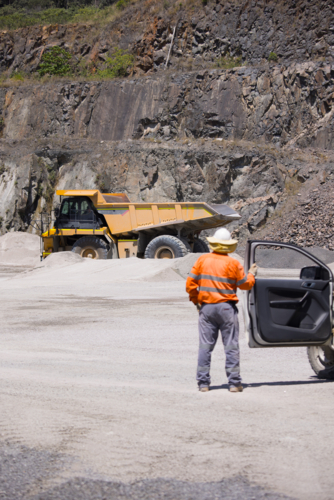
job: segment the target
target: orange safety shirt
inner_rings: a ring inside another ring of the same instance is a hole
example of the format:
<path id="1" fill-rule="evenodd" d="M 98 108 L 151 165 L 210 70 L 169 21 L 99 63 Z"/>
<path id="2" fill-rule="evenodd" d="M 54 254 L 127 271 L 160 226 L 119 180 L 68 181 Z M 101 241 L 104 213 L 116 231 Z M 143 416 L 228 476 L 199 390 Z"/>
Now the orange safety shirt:
<path id="1" fill-rule="evenodd" d="M 242 265 L 235 259 L 226 254 L 213 253 L 203 255 L 196 261 L 186 282 L 186 290 L 189 295 L 190 300 L 195 304 L 200 303 L 216 303 L 230 301 L 238 302 L 236 291 L 237 287 L 243 290 L 249 290 L 255 285 L 255 277 L 250 273 L 246 276 Z"/>

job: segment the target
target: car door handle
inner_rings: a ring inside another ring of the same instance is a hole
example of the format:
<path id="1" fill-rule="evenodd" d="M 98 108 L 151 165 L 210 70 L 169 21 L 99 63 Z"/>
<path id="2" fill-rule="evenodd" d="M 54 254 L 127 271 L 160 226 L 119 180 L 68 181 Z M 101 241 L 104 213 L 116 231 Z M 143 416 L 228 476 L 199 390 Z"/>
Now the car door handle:
<path id="1" fill-rule="evenodd" d="M 301 287 L 306 288 L 313 288 L 315 287 L 315 283 L 314 282 L 310 282 L 304 281 L 301 285 Z"/>
<path id="2" fill-rule="evenodd" d="M 310 292 L 306 292 L 303 297 L 299 299 L 283 300 L 282 301 L 276 300 L 270 301 L 270 306 L 274 308 L 295 309 L 301 307 L 305 301 L 306 301 L 310 294 Z"/>

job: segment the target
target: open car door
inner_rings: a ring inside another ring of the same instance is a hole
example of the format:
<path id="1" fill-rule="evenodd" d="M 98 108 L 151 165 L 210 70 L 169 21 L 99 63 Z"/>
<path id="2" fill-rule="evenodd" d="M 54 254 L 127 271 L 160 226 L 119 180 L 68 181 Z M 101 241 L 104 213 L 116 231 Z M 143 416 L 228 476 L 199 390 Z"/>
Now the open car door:
<path id="1" fill-rule="evenodd" d="M 247 243 L 245 259 L 245 272 L 255 261 L 258 266 L 258 272 L 255 285 L 251 291 L 247 292 L 246 309 L 246 316 L 249 346 L 255 348 L 301 346 L 308 346 L 309 356 L 312 367 L 319 376 L 334 375 L 334 351 L 332 327 L 333 281 L 333 275 L 331 269 L 319 259 L 305 250 L 294 245 L 277 242 L 252 240 Z"/>

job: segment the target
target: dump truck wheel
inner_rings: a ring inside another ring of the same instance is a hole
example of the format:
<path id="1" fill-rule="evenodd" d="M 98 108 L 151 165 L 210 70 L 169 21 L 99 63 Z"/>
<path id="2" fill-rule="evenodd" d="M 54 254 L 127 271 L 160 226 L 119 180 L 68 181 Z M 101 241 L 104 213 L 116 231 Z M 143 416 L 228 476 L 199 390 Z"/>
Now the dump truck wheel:
<path id="1" fill-rule="evenodd" d="M 210 248 L 207 241 L 204 237 L 199 237 L 195 239 L 194 238 L 193 253 L 208 253 L 210 252 Z"/>
<path id="2" fill-rule="evenodd" d="M 189 250 L 183 242 L 176 237 L 168 235 L 163 235 L 155 238 L 148 244 L 146 248 L 144 257 L 153 259 L 170 259 L 182 257 L 188 254 Z"/>
<path id="3" fill-rule="evenodd" d="M 312 346 L 307 348 L 308 358 L 312 368 L 318 377 L 324 379 L 334 379 L 334 351 L 328 346 Z"/>
<path id="4" fill-rule="evenodd" d="M 95 259 L 107 259 L 108 251 L 108 246 L 105 241 L 97 237 L 93 237 L 87 236 L 88 237 L 83 237 L 77 240 L 74 244 L 72 248 L 72 252 L 79 254 L 81 257 Z"/>

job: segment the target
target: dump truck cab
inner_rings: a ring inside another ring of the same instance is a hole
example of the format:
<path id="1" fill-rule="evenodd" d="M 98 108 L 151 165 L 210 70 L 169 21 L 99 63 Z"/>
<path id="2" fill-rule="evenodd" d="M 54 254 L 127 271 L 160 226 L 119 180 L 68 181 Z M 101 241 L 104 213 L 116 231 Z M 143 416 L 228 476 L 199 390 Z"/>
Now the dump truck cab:
<path id="1" fill-rule="evenodd" d="M 56 193 L 60 196 L 60 205 L 54 211 L 55 221 L 42 235 L 44 245 L 43 258 L 54 252 L 70 250 L 84 257 L 97 258 L 126 258 L 135 256 L 142 258 L 179 258 L 190 252 L 201 253 L 208 252 L 209 248 L 205 239 L 200 236 L 201 231 L 222 226 L 241 217 L 227 205 L 210 205 L 203 202 L 131 203 L 125 193 L 102 193 L 98 190 L 63 190 Z"/>
<path id="2" fill-rule="evenodd" d="M 55 222 L 55 228 L 74 229 L 99 229 L 104 221 L 99 216 L 90 198 L 86 197 L 70 197 L 62 200 L 61 207 L 55 210 L 56 221 Z"/>

